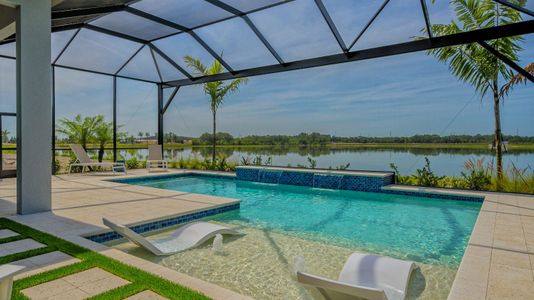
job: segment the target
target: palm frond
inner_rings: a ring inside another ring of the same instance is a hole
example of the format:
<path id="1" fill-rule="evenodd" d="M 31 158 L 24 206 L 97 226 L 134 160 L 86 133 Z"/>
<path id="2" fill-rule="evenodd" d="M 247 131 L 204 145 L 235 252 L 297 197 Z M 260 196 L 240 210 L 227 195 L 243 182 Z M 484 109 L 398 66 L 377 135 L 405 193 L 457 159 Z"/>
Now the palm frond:
<path id="1" fill-rule="evenodd" d="M 502 87 L 500 93 L 501 97 L 506 95 L 517 85 L 521 84 L 525 84 L 529 81 L 528 80 L 525 76 L 520 73 L 518 73 L 513 75 L 509 81 Z M 534 76 L 534 62 L 528 65 L 524 68 L 528 73 Z M 512 72 L 511 69 L 510 72 Z"/>
<path id="2" fill-rule="evenodd" d="M 203 76 L 210 75 L 207 71 L 207 70 L 206 66 L 202 64 L 202 62 L 198 59 L 192 57 L 188 55 L 184 57 L 184 62 L 185 62 L 187 66 L 191 68 L 197 72 L 197 75 Z"/>

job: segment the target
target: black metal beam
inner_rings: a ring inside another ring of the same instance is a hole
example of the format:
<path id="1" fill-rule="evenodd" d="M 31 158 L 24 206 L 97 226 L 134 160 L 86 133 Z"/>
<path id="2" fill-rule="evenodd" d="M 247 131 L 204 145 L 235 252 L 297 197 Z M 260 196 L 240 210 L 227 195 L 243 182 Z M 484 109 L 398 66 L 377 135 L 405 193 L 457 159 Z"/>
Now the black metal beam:
<path id="1" fill-rule="evenodd" d="M 145 44 L 149 42 L 149 41 L 136 37 L 126 34 L 115 31 L 101 27 L 95 26 L 91 24 L 85 24 L 83 27 L 87 29 L 105 34 L 119 38 L 125 39 L 131 41 L 142 44 Z"/>
<path id="2" fill-rule="evenodd" d="M 157 85 L 158 93 L 158 135 L 157 133 L 158 140 L 158 144 L 163 145 L 164 140 L 163 137 L 163 90 L 163 86 L 160 84 Z"/>
<path id="3" fill-rule="evenodd" d="M 55 156 L 56 136 L 56 132 L 55 128 L 56 120 L 56 102 L 55 81 L 55 67 L 51 66 L 52 72 L 52 126 L 51 130 L 52 140 L 51 146 L 52 152 L 52 175 L 55 175 L 55 160 L 56 154 Z"/>
<path id="4" fill-rule="evenodd" d="M 58 32 L 81 28 L 83 25 L 82 23 L 79 23 L 75 24 L 70 24 L 64 25 L 54 26 L 51 28 L 51 32 Z M 9 37 L 1 41 L 0 40 L 0 45 L 6 44 L 9 43 L 16 42 L 16 38 L 14 35 L 13 37 Z"/>
<path id="5" fill-rule="evenodd" d="M 425 24 L 427 32 L 429 38 L 433 38 L 433 36 L 430 19 L 429 18 L 428 11 L 426 3 L 426 0 L 420 0 L 421 6 L 425 21 Z"/>
<path id="6" fill-rule="evenodd" d="M 208 2 L 222 9 L 231 13 L 237 17 L 241 17 L 258 38 L 264 45 L 273 56 L 280 64 L 284 63 L 283 59 L 281 58 L 275 50 L 270 44 L 264 36 L 250 19 L 247 14 L 221 1 L 217 0 L 205 0 Z"/>
<path id="7" fill-rule="evenodd" d="M 315 2 L 323 17 L 335 38 L 343 52 L 347 52 L 349 50 L 348 49 L 336 26 L 323 3 L 322 0 L 315 0 Z"/>
<path id="8" fill-rule="evenodd" d="M 236 16 L 240 16 L 244 15 L 244 12 L 241 11 L 232 6 L 225 3 L 221 1 L 217 0 L 204 0 L 207 2 L 222 9 L 235 15 Z"/>
<path id="9" fill-rule="evenodd" d="M 114 74 L 114 75 L 118 75 L 126 66 L 139 52 L 143 49 L 146 45 L 143 44 L 126 60 Z"/>
<path id="10" fill-rule="evenodd" d="M 120 4 L 122 5 L 103 6 L 97 7 L 83 8 L 67 10 L 52 10 L 51 15 L 52 19 L 58 19 L 76 17 L 81 17 L 91 15 L 102 14 L 106 14 L 123 10 L 127 6 Z"/>
<path id="11" fill-rule="evenodd" d="M 493 47 L 485 42 L 486 41 L 478 41 L 479 46 L 480 45 L 494 55 L 499 59 L 509 66 L 528 79 L 532 82 L 534 83 L 534 76 L 518 65 L 513 61 Z"/>
<path id="12" fill-rule="evenodd" d="M 161 24 L 184 32 L 189 31 L 190 29 L 186 27 L 151 14 L 131 7 L 126 7 L 124 10 L 127 12 L 132 14 Z M 172 35 L 177 34 L 176 32 Z"/>
<path id="13" fill-rule="evenodd" d="M 226 61 L 222 59 L 222 57 L 218 54 L 206 43 L 193 31 L 189 31 L 188 33 L 213 57 L 221 63 L 225 68 L 227 70 L 232 73 L 234 72 L 233 68 L 231 68 L 231 66 L 226 63 Z"/>
<path id="14" fill-rule="evenodd" d="M 161 74 L 160 69 L 156 60 L 154 52 L 152 48 L 148 49 L 150 50 L 151 56 L 153 60 L 154 65 L 156 69 L 159 79 L 160 77 L 160 82 L 163 82 L 163 78 Z"/>
<path id="15" fill-rule="evenodd" d="M 139 81 L 143 82 L 156 84 L 159 83 L 154 81 L 136 78 L 120 75 L 116 75 L 112 73 L 90 70 L 77 67 L 56 64 L 52 66 L 66 69 L 91 73 L 100 75 L 113 76 L 117 76 L 115 77 L 126 79 Z"/>
<path id="16" fill-rule="evenodd" d="M 505 0 L 492 0 L 505 6 L 509 7 L 518 11 L 534 17 L 534 12 L 528 9 L 510 2 Z"/>
<path id="17" fill-rule="evenodd" d="M 382 11 L 388 3 L 391 0 L 385 0 L 379 8 L 368 22 L 360 32 L 349 46 L 348 49 L 350 51 L 356 43 L 363 35 Z"/>
<path id="18" fill-rule="evenodd" d="M 349 52 L 345 54 L 337 54 L 287 63 L 284 66 L 279 64 L 243 70 L 233 74 L 228 72 L 220 74 L 195 78 L 195 80 L 179 80 L 171 81 L 164 83 L 170 86 L 178 86 L 189 85 L 214 81 L 269 74 L 274 73 L 315 67 L 369 59 L 427 50 L 464 44 L 512 36 L 526 34 L 534 32 L 534 20 L 530 20 L 517 23 L 504 25 L 467 32 L 464 32 L 451 35 L 435 37 L 431 40 L 430 39 L 418 40 L 409 42 L 362 50 Z"/>
<path id="19" fill-rule="evenodd" d="M 180 86 L 176 86 L 178 87 L 175 87 L 172 93 L 168 99 L 162 110 L 162 114 L 166 114 L 165 113 L 172 102 L 175 96 L 180 88 Z"/>
<path id="20" fill-rule="evenodd" d="M 190 74 L 173 60 L 169 57 L 155 45 L 151 43 L 148 43 L 149 47 L 157 53 L 164 59 L 169 63 L 175 68 L 183 74 L 189 79 L 192 80 L 194 79 L 192 75 Z"/>
<path id="21" fill-rule="evenodd" d="M 56 63 L 60 58 L 66 50 L 67 49 L 78 34 L 80 32 L 81 28 L 78 28 L 74 34 L 71 37 L 59 53 L 57 57 L 53 60 L 52 65 L 56 64 Z"/>
<path id="22" fill-rule="evenodd" d="M 113 114 L 112 118 L 113 128 L 113 161 L 116 162 L 117 160 L 117 77 L 113 75 Z"/>
<path id="23" fill-rule="evenodd" d="M 247 15 L 243 15 L 242 18 L 248 25 L 254 33 L 258 38 L 275 58 L 280 64 L 284 64 L 285 62 L 264 36 L 250 19 Z"/>
<path id="24" fill-rule="evenodd" d="M 145 12 L 139 10 L 128 6 L 125 10 L 130 13 L 147 19 L 167 26 L 187 33 L 191 35 L 207 52 L 221 63 L 228 71 L 233 72 L 233 70 L 218 54 L 197 35 L 192 29 L 186 27 Z M 172 35 L 179 34 L 178 32 L 174 34 L 170 34 Z M 153 41 L 157 40 L 160 38 L 152 40 Z"/>

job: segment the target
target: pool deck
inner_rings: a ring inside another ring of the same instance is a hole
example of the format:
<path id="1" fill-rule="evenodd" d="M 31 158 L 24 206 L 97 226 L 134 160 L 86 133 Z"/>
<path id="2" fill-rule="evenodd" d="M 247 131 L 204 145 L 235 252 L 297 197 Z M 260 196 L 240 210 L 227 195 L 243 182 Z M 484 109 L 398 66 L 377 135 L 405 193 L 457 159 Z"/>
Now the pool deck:
<path id="1" fill-rule="evenodd" d="M 125 224 L 139 224 L 231 204 L 236 203 L 236 199 L 230 199 L 130 185 L 106 181 L 111 178 L 122 178 L 148 175 L 145 170 L 133 170 L 126 176 L 65 175 L 53 177 L 53 212 L 19 216 L 15 214 L 15 179 L 5 179 L 0 182 L 0 217 L 7 216 L 16 221 L 55 235 L 124 262 L 169 279 L 203 293 L 215 299 L 250 299 L 234 292 L 169 269 L 122 252 L 88 240 L 82 237 L 107 230 L 101 222 L 102 216 L 107 216 Z M 483 204 L 448 299 L 533 299 L 534 291 L 534 196 L 460 191 L 402 186 L 398 185 L 387 188 L 409 191 L 418 191 L 438 193 L 468 194 L 486 197 Z M 185 171 L 172 170 L 167 173 L 155 173 L 149 175 L 177 173 Z"/>
<path id="2" fill-rule="evenodd" d="M 0 217 L 6 217 L 37 229 L 57 236 L 92 250 L 168 279 L 179 284 L 200 292 L 214 299 L 228 300 L 233 299 L 251 299 L 248 297 L 207 282 L 200 280 L 128 254 L 91 241 L 83 237 L 110 230 L 102 224 L 102 217 L 106 216 L 120 223 L 131 225 L 139 224 L 162 219 L 166 219 L 195 212 L 228 205 L 240 202 L 232 199 L 165 190 L 148 187 L 130 185 L 106 181 L 112 179 L 151 175 L 157 176 L 172 173 L 181 173 L 185 171 L 173 170 L 163 173 L 148 173 L 144 170 L 132 170 L 125 176 L 81 175 L 69 175 L 53 176 L 52 187 L 53 211 L 29 215 L 16 215 L 16 182 L 15 178 L 3 179 L 0 183 Z M 32 275 L 39 270 L 31 270 Z M 43 266 L 44 271 L 50 266 Z"/>
<path id="3" fill-rule="evenodd" d="M 471 300 L 480 299 L 534 299 L 534 196 L 476 192 L 456 191 L 446 190 L 445 193 L 460 194 L 468 194 L 476 196 L 484 196 L 485 198 L 458 271 L 448 299 L 467 299 Z M 394 186 L 393 189 L 401 190 L 443 193 L 443 189 L 400 186 Z"/>

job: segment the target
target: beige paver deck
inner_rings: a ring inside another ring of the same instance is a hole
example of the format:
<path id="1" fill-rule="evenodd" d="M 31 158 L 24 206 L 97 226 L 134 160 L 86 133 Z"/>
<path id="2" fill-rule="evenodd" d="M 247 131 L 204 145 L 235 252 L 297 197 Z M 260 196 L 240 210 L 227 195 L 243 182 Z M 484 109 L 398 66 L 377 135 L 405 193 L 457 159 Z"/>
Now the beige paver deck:
<path id="1" fill-rule="evenodd" d="M 125 299 L 123 300 L 166 300 L 167 298 L 162 297 L 162 296 L 151 291 L 149 291 L 147 290 L 132 296 Z"/>
<path id="2" fill-rule="evenodd" d="M 59 299 L 80 300 L 88 298 L 116 288 L 128 284 L 129 282 L 121 278 L 99 268 L 95 268 L 70 275 L 29 288 L 22 290 L 22 293 L 31 299 Z"/>
<path id="3" fill-rule="evenodd" d="M 395 189 L 468 194 L 485 196 L 485 200 L 482 206 L 452 288 L 449 299 L 467 299 L 471 300 L 482 299 L 534 299 L 534 196 L 499 193 L 490 193 L 454 191 L 439 189 L 397 186 Z"/>
<path id="4" fill-rule="evenodd" d="M 8 238 L 11 237 L 18 236 L 19 234 L 11 230 L 7 229 L 3 229 L 1 230 L 0 231 L 0 239 Z"/>
<path id="5" fill-rule="evenodd" d="M 18 279 L 30 276 L 39 273 L 61 267 L 75 263 L 81 261 L 78 259 L 70 256 L 62 252 L 58 251 L 48 253 L 31 257 L 13 262 L 13 264 L 27 267 L 20 273 L 14 278 Z"/>
<path id="6" fill-rule="evenodd" d="M 7 243 L 1 244 L 0 251 L 0 257 L 14 254 L 30 250 L 41 248 L 47 246 L 31 239 L 22 239 L 24 240 L 20 240 Z"/>
<path id="7" fill-rule="evenodd" d="M 102 217 L 107 216 L 121 223 L 130 225 L 144 223 L 149 221 L 168 218 L 184 214 L 236 203 L 238 200 L 138 186 L 129 185 L 105 181 L 107 179 L 131 177 L 142 175 L 159 176 L 183 171 L 171 170 L 167 173 L 153 173 L 149 174 L 144 170 L 134 170 L 128 172 L 127 176 L 86 175 L 74 175 L 54 176 L 52 182 L 53 211 L 23 216 L 15 215 L 16 183 L 15 179 L 7 179 L 0 182 L 0 208 L 5 205 L 6 211 L 0 209 L 0 217 L 9 216 L 14 220 L 57 236 L 82 246 L 155 274 L 202 293 L 214 299 L 250 299 L 250 298 L 231 291 L 133 256 L 125 253 L 88 240 L 82 237 L 109 230 L 102 223 Z M 70 289 L 63 291 L 72 299 L 83 296 L 78 289 Z"/>

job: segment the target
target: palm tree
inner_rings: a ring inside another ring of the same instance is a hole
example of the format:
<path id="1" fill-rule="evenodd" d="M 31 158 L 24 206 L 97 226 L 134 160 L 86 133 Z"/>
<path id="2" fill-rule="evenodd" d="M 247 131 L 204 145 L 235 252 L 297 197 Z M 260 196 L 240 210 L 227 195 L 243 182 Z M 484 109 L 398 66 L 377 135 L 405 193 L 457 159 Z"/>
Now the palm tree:
<path id="1" fill-rule="evenodd" d="M 501 100 L 514 83 L 499 86 L 499 81 L 510 82 L 514 77 L 513 72 L 500 60 L 480 45 L 474 43 L 428 50 L 429 55 L 433 55 L 440 61 L 448 63 L 450 69 L 453 75 L 473 86 L 482 99 L 489 91 L 493 97 L 493 104 L 495 128 L 493 145 L 496 150 L 497 180 L 497 189 L 500 189 L 503 176 L 502 155 L 502 135 L 500 109 Z M 450 0 L 451 4 L 454 8 L 459 24 L 453 20 L 448 24 L 434 24 L 431 28 L 434 35 L 440 36 L 507 24 L 519 22 L 522 18 L 518 11 L 499 4 L 492 0 Z M 523 39 L 518 36 L 513 36 L 486 42 L 513 61 L 518 61 L 517 52 L 522 48 L 517 44 Z M 526 0 L 516 0 L 516 4 L 523 6 Z"/>
<path id="2" fill-rule="evenodd" d="M 216 119 L 217 111 L 221 104 L 223 104 L 224 98 L 227 94 L 237 91 L 241 84 L 245 84 L 248 80 L 248 78 L 238 78 L 240 79 L 235 79 L 228 83 L 221 81 L 216 81 L 208 82 L 203 84 L 204 91 L 210 98 L 210 108 L 212 113 L 213 121 L 212 150 L 212 163 L 215 163 L 216 155 Z M 202 64 L 201 60 L 185 55 L 184 60 L 188 66 L 195 70 L 200 76 L 208 76 L 222 73 L 224 69 L 220 62 L 215 59 L 212 65 L 208 67 Z"/>
<path id="3" fill-rule="evenodd" d="M 1 133 L 2 141 L 2 143 L 7 143 L 9 139 L 9 134 L 11 133 L 7 130 L 3 130 Z"/>
<path id="4" fill-rule="evenodd" d="M 98 144 L 99 148 L 98 159 L 99 162 L 102 162 L 105 150 L 105 145 L 110 142 L 113 141 L 113 123 L 111 122 L 105 122 L 103 118 L 101 118 L 101 120 L 95 129 L 95 140 Z"/>
<path id="5" fill-rule="evenodd" d="M 68 140 L 79 143 L 85 150 L 88 143 L 94 139 L 95 135 L 95 130 L 99 123 L 101 123 L 103 119 L 103 116 L 99 116 L 87 117 L 83 118 L 79 113 L 72 121 L 64 117 L 60 122 L 60 126 L 57 130 L 61 133 L 67 136 Z"/>

